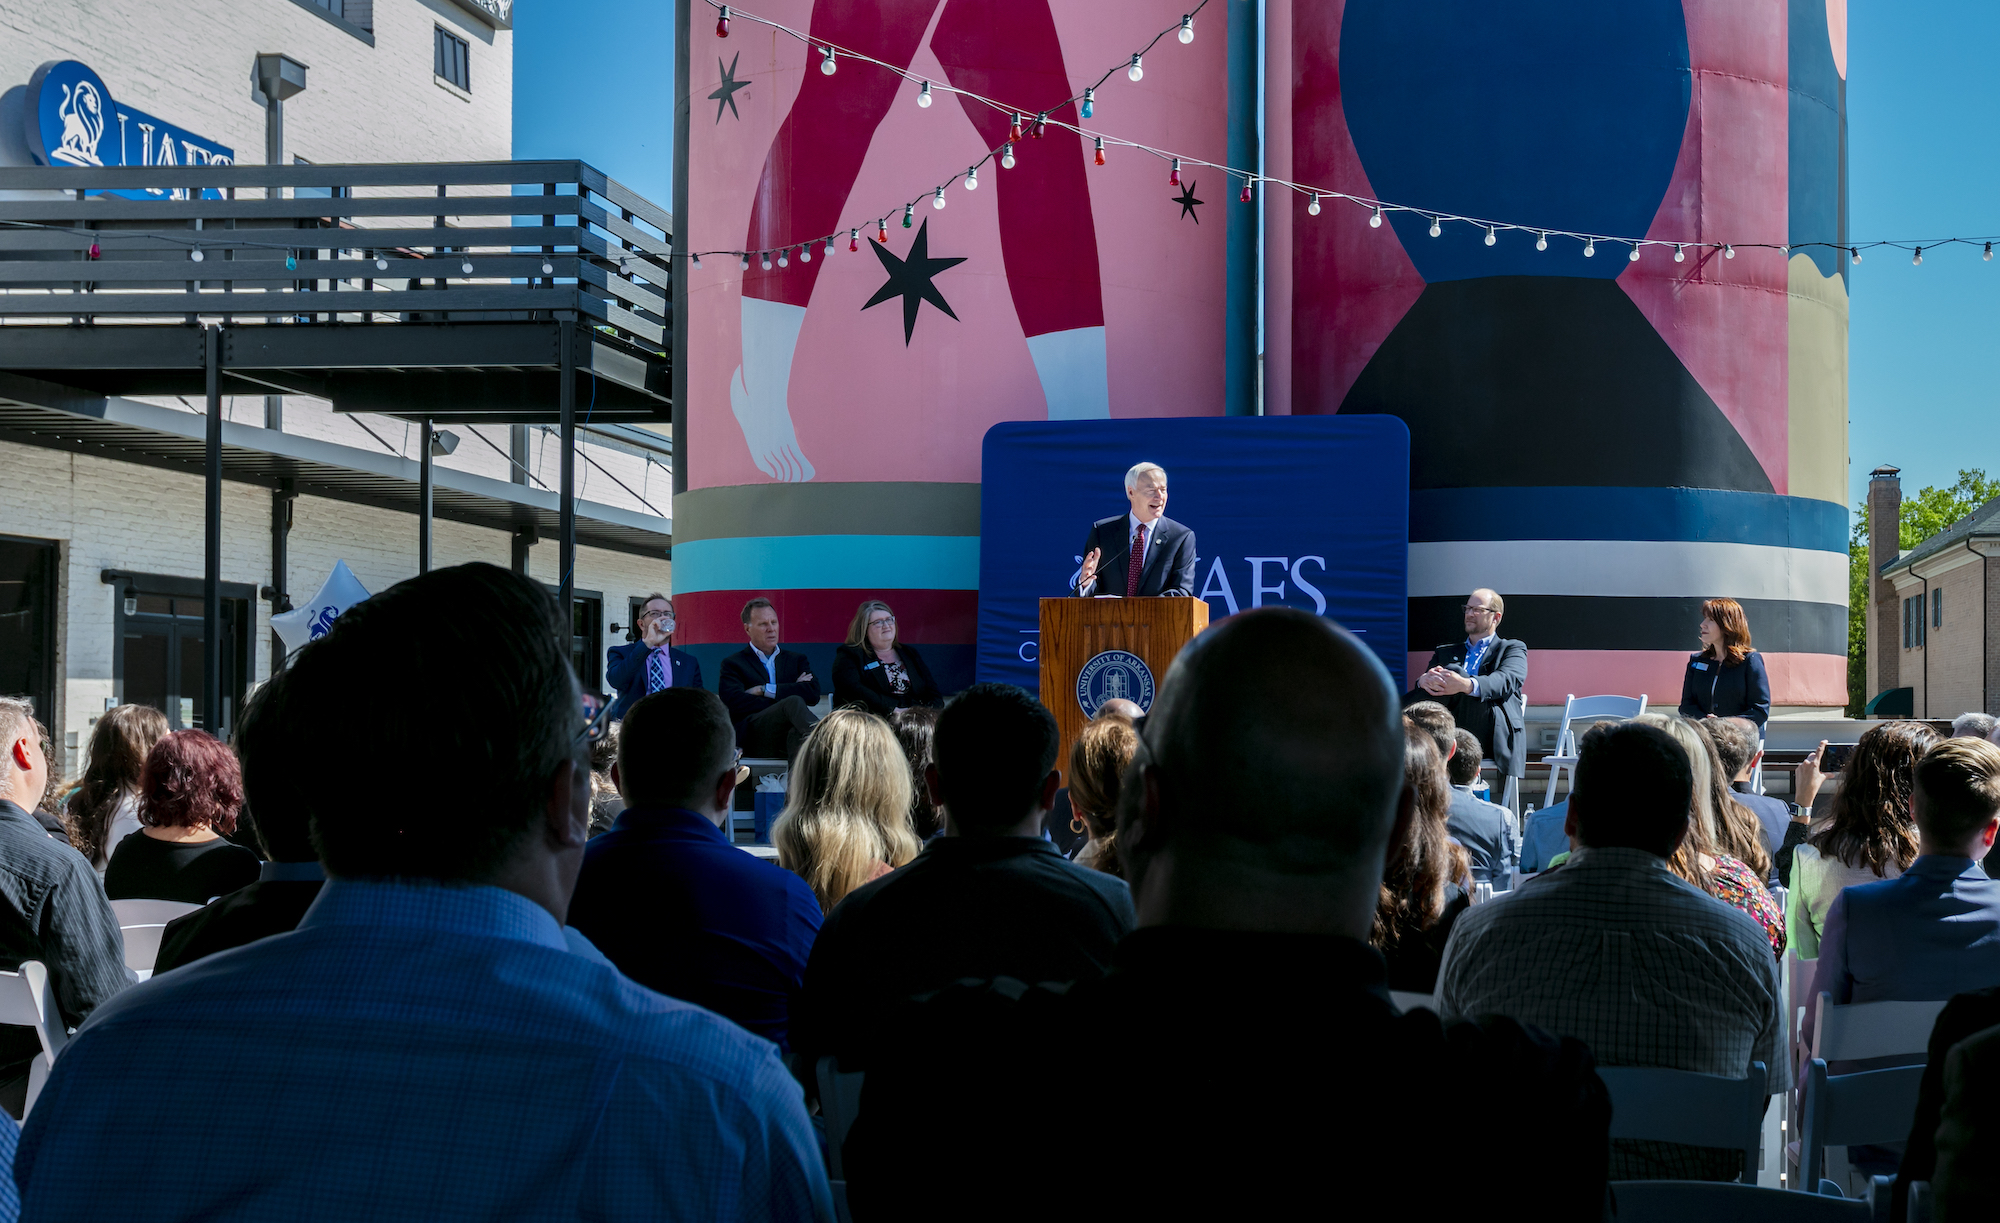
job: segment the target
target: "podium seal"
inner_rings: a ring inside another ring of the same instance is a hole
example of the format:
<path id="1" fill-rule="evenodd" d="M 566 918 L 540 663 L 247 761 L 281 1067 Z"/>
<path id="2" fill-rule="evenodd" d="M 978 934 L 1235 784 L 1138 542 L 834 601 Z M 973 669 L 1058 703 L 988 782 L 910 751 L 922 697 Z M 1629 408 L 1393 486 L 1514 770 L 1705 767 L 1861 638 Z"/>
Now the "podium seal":
<path id="1" fill-rule="evenodd" d="M 1154 677 L 1143 660 L 1129 651 L 1109 650 L 1097 654 L 1086 663 L 1079 672 L 1076 691 L 1079 706 L 1087 718 L 1094 718 L 1103 704 L 1113 699 L 1133 700 L 1143 710 L 1149 710 L 1154 696 Z"/>

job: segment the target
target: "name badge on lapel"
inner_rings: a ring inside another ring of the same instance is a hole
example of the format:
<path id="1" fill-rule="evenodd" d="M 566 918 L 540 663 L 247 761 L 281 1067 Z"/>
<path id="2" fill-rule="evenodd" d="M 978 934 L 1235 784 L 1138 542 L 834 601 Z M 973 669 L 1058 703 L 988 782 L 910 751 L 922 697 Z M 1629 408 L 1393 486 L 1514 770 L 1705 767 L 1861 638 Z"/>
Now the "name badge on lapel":
<path id="1" fill-rule="evenodd" d="M 1694 670 L 1707 671 L 1708 669 L 1708 664 L 1704 662 L 1694 662 L 1692 665 Z"/>
<path id="2" fill-rule="evenodd" d="M 882 664 L 878 661 L 868 663 L 863 669 L 865 671 L 873 670 L 879 668 Z"/>

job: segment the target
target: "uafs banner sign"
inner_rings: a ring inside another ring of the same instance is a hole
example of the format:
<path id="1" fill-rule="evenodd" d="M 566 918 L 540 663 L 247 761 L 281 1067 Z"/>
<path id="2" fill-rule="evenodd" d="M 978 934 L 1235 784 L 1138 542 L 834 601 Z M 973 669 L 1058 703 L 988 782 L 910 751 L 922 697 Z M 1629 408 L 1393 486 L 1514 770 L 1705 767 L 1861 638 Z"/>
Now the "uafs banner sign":
<path id="1" fill-rule="evenodd" d="M 1260 606 L 1287 605 L 1330 618 L 1362 637 L 1401 685 L 1406 665 L 1409 472 L 1409 433 L 1400 418 L 1384 415 L 1312 417 L 1204 418 L 1002 423 L 986 431 L 983 446 L 977 671 L 979 679 L 1038 687 L 1039 599 L 1065 594 L 1082 562 L 1092 523 L 1130 511 L 1124 488 L 1125 471 L 1141 461 L 1159 464 L 1169 475 L 1165 515 L 1196 534 L 1194 595 L 1209 601 L 1211 621 Z M 1105 559 L 1100 571 L 1123 573 L 1124 557 Z"/>
<path id="2" fill-rule="evenodd" d="M 24 116 L 26 145 L 43 165 L 88 167 L 234 165 L 234 150 L 128 105 L 115 102 L 102 79 L 89 67 L 73 59 L 42 64 L 28 82 Z M 139 198 L 188 198 L 188 190 L 151 189 L 100 193 Z"/>

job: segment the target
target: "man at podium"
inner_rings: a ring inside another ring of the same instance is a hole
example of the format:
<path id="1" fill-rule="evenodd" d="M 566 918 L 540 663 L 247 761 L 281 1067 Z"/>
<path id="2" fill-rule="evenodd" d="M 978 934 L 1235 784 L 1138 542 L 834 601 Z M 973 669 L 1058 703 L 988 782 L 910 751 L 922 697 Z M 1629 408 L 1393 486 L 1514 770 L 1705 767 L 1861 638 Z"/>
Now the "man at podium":
<path id="1" fill-rule="evenodd" d="M 1083 560 L 1072 587 L 1077 596 L 1193 596 L 1197 545 L 1192 530 L 1163 516 L 1168 494 L 1167 473 L 1157 463 L 1139 462 L 1126 473 L 1125 486 L 1130 512 L 1094 522 L 1086 541 Z"/>

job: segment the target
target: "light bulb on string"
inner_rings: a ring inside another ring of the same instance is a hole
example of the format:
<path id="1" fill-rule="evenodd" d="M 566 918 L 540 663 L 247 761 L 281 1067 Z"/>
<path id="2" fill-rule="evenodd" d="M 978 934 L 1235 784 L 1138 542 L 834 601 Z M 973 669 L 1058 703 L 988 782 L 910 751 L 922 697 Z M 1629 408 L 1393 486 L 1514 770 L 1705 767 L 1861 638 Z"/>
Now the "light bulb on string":
<path id="1" fill-rule="evenodd" d="M 913 227 L 913 204 L 907 204 L 902 222 L 902 227 L 906 229 Z"/>
<path id="2" fill-rule="evenodd" d="M 1098 136 L 1095 141 L 1094 163 L 1100 167 L 1106 164 L 1104 137 Z"/>
<path id="3" fill-rule="evenodd" d="M 1636 262 L 1640 260 L 1641 249 L 1639 245 L 1635 243 L 1631 248 L 1628 255 L 1628 261 L 1632 262 Z"/>
<path id="4" fill-rule="evenodd" d="M 767 271 L 771 270 L 773 265 L 770 254 L 767 250 L 766 252 L 760 252 L 760 266 L 761 270 Z"/>
<path id="5" fill-rule="evenodd" d="M 1016 163 L 1012 142 L 1003 143 L 1000 159 L 1000 164 L 1003 169 L 1012 169 Z"/>
<path id="6" fill-rule="evenodd" d="M 1428 232 L 1430 237 L 1435 238 L 1441 236 L 1441 227 L 1440 218 L 1433 216 Z"/>
<path id="7" fill-rule="evenodd" d="M 1685 256 L 1683 244 L 1676 243 L 1674 247 L 1674 262 L 1679 263 L 1685 261 Z"/>
<path id="8" fill-rule="evenodd" d="M 1484 244 L 1490 247 L 1496 245 L 1497 239 L 1496 231 L 1494 226 L 1490 225 L 1486 227 Z"/>
<path id="9" fill-rule="evenodd" d="M 1922 264 L 1922 247 L 1920 246 L 1914 249 L 1912 261 L 1913 266 Z"/>
<path id="10" fill-rule="evenodd" d="M 205 259 L 205 253 L 198 247 L 193 247 L 190 252 L 190 261 L 197 262 L 203 262 Z"/>
<path id="11" fill-rule="evenodd" d="M 748 252 L 741 254 L 739 258 L 739 266 L 740 270 L 748 270 L 750 266 L 750 258 Z"/>
<path id="12" fill-rule="evenodd" d="M 858 227 L 850 229 L 850 241 L 849 250 L 851 253 L 858 252 Z"/>
<path id="13" fill-rule="evenodd" d="M 823 59 L 820 70 L 825 75 L 833 75 L 836 71 L 836 61 L 834 48 L 830 45 L 823 48 Z"/>
<path id="14" fill-rule="evenodd" d="M 1548 237 L 1546 232 L 1540 232 L 1537 237 L 1536 246 L 1537 251 L 1545 252 L 1548 248 Z"/>
<path id="15" fill-rule="evenodd" d="M 1045 138 L 1047 116 L 1045 112 L 1037 115 L 1031 134 L 1031 138 L 1038 140 Z"/>
<path id="16" fill-rule="evenodd" d="M 544 276 L 553 275 L 554 269 L 552 261 L 545 259 L 542 264 L 541 269 Z M 692 257 L 692 266 L 698 270 L 702 265 L 698 254 L 697 254 Z"/>
<path id="17" fill-rule="evenodd" d="M 933 100 L 932 96 L 931 85 L 929 81 L 922 81 L 916 103 L 921 108 L 927 108 L 931 106 Z"/>
<path id="18" fill-rule="evenodd" d="M 727 5 L 722 5 L 720 9 L 718 20 L 716 26 L 716 34 L 718 38 L 725 38 L 729 37 L 730 10 Z"/>
<path id="19" fill-rule="evenodd" d="M 885 244 L 888 240 L 888 235 L 886 229 L 885 219 L 878 219 L 876 241 Z"/>
<path id="20" fill-rule="evenodd" d="M 936 190 L 933 201 L 933 205 L 934 209 L 943 209 L 947 202 L 943 186 L 939 186 Z"/>
<path id="21" fill-rule="evenodd" d="M 1094 117 L 1094 87 L 1087 87 L 1084 93 L 1080 109 L 1080 118 L 1087 119 Z"/>
<path id="22" fill-rule="evenodd" d="M 1184 45 L 1191 44 L 1194 39 L 1193 16 L 1189 14 L 1183 17 L 1178 36 L 1179 41 Z"/>
<path id="23" fill-rule="evenodd" d="M 375 260 L 375 266 L 378 271 L 386 271 L 389 265 L 386 257 L 378 255 Z"/>
<path id="24" fill-rule="evenodd" d="M 1306 210 L 1308 215 L 1315 216 L 1319 215 L 1321 211 L 1320 200 L 1319 194 L 1315 192 L 1311 194 L 1308 206 Z"/>
<path id="25" fill-rule="evenodd" d="M 295 256 L 292 252 L 287 252 L 286 257 L 286 266 L 287 270 L 295 270 L 297 265 Z"/>
<path id="26" fill-rule="evenodd" d="M 1587 239 L 1583 254 L 1586 258 L 1595 257 L 1595 250 L 1594 239 Z"/>
<path id="27" fill-rule="evenodd" d="M 1377 204 L 1374 208 L 1368 224 L 1373 228 L 1379 228 L 1383 222 L 1383 210 L 1381 206 Z"/>
<path id="28" fill-rule="evenodd" d="M 1019 142 L 1023 137 L 1023 117 L 1018 113 L 1014 113 L 1011 118 L 1008 136 L 1009 142 Z"/>
<path id="29" fill-rule="evenodd" d="M 799 251 L 799 259 L 801 263 L 811 263 L 813 256 L 811 243 L 801 244 Z"/>
<path id="30" fill-rule="evenodd" d="M 97 242 L 93 242 L 89 248 L 88 257 L 91 260 L 97 260 L 101 254 L 101 247 Z"/>
<path id="31" fill-rule="evenodd" d="M 703 267 L 699 253 L 696 253 L 691 256 L 691 265 L 694 270 L 699 270 Z M 553 266 L 546 260 L 543 266 L 544 274 L 552 274 L 553 270 Z"/>
<path id="32" fill-rule="evenodd" d="M 1735 256 L 1733 245 L 1729 244 L 1724 244 L 1724 257 L 1727 259 L 1733 259 Z"/>
<path id="33" fill-rule="evenodd" d="M 1993 257 L 1992 242 L 1985 243 L 1982 258 L 1985 261 L 1991 261 Z"/>
<path id="34" fill-rule="evenodd" d="M 1252 180 L 1246 178 L 1239 195 L 1240 202 L 1247 203 L 1251 203 L 1254 197 L 1252 184 Z"/>
<path id="35" fill-rule="evenodd" d="M 461 267 L 462 274 L 471 275 L 473 272 L 473 266 L 470 260 L 462 260 Z"/>
<path id="36" fill-rule="evenodd" d="M 1180 171 L 1180 158 L 1172 158 L 1168 185 L 1177 187 L 1181 186 Z"/>
<path id="37" fill-rule="evenodd" d="M 1857 265 L 1862 262 L 1862 254 L 1859 248 L 1853 248 L 1851 251 L 1851 262 Z"/>
<path id="38" fill-rule="evenodd" d="M 789 267 L 789 258 L 790 248 L 782 248 L 778 254 L 777 265 L 781 269 Z"/>
<path id="39" fill-rule="evenodd" d="M 825 238 L 824 242 L 823 255 L 829 257 L 834 253 L 835 247 L 835 235 L 830 235 Z"/>
<path id="40" fill-rule="evenodd" d="M 964 186 L 967 191 L 977 190 L 979 184 L 977 176 L 978 169 L 977 165 L 969 168 L 965 177 Z"/>
<path id="41" fill-rule="evenodd" d="M 1143 79 L 1142 56 L 1135 52 L 1132 56 L 1127 75 L 1130 80 L 1136 83 Z"/>

